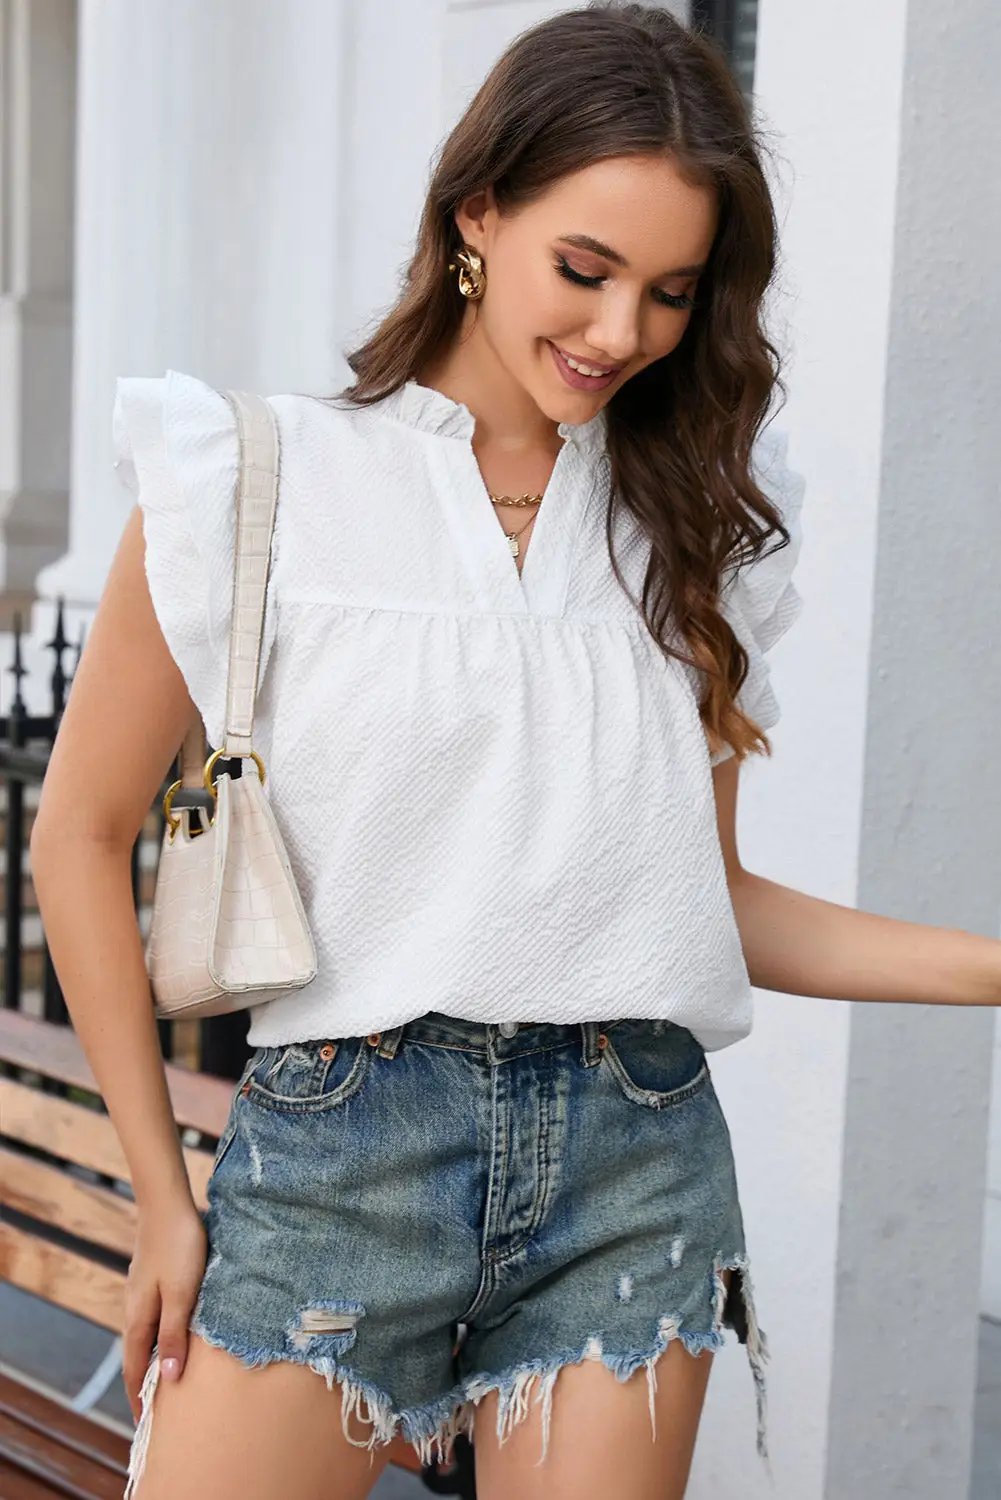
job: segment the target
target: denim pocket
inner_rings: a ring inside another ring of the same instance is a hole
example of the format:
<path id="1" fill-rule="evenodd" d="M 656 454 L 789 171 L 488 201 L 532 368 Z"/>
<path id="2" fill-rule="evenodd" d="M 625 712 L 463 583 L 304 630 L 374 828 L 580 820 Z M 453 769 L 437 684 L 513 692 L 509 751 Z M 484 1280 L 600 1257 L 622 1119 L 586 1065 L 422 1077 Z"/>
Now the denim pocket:
<path id="1" fill-rule="evenodd" d="M 610 1023 L 602 1028 L 607 1040 L 602 1053 L 602 1059 L 621 1091 L 631 1101 L 651 1109 L 661 1109 L 681 1103 L 705 1088 L 711 1079 L 704 1049 L 688 1029 L 670 1022 L 628 1019 Z"/>
<path id="2" fill-rule="evenodd" d="M 244 1093 L 248 1101 L 265 1108 L 294 1113 L 328 1110 L 344 1102 L 360 1090 L 368 1073 L 373 1049 L 364 1036 L 334 1040 L 313 1040 L 263 1048 L 244 1086 Z"/>

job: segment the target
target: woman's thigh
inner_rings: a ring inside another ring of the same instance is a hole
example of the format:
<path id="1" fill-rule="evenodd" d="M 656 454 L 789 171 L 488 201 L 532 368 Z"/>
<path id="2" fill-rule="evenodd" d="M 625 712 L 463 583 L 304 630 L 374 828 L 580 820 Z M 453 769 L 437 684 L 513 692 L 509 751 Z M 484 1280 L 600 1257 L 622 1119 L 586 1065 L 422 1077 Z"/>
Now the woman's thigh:
<path id="1" fill-rule="evenodd" d="M 499 1395 L 493 1391 L 483 1404 L 483 1419 L 478 1415 L 474 1450 L 478 1500 L 571 1500 L 664 1500 L 682 1500 L 686 1489 L 714 1354 L 708 1347 L 693 1355 L 678 1341 L 671 1342 L 658 1360 L 652 1437 L 648 1383 L 640 1369 L 622 1383 L 600 1362 L 586 1361 L 561 1369 L 551 1410 L 548 1451 L 543 1465 L 539 1464 L 542 1415 L 537 1405 L 502 1444 L 496 1435 Z M 733 1272 L 721 1272 L 727 1286 Z"/>
<path id="2" fill-rule="evenodd" d="M 182 1496 L 209 1496 L 217 1500 L 364 1500 L 388 1461 L 388 1449 L 355 1447 L 342 1431 L 341 1392 L 304 1365 L 281 1361 L 253 1369 L 191 1332 L 185 1369 L 179 1382 L 159 1380 L 153 1398 L 156 1419 L 151 1425 L 144 1470 L 133 1492 L 135 1500 L 176 1500 Z M 364 1442 L 371 1427 L 356 1416 L 351 1419 L 351 1437 Z"/>

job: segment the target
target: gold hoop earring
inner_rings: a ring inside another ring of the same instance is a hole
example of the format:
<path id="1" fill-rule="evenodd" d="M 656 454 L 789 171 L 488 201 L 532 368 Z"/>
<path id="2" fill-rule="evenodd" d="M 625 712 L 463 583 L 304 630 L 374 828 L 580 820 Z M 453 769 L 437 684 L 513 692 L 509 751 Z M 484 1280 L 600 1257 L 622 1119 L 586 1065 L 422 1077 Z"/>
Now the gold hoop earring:
<path id="1" fill-rule="evenodd" d="M 484 294 L 486 282 L 486 273 L 482 258 L 477 251 L 464 245 L 456 254 L 455 261 L 449 263 L 448 271 L 455 271 L 459 262 L 459 271 L 458 284 L 461 294 L 469 300 L 479 300 Z"/>

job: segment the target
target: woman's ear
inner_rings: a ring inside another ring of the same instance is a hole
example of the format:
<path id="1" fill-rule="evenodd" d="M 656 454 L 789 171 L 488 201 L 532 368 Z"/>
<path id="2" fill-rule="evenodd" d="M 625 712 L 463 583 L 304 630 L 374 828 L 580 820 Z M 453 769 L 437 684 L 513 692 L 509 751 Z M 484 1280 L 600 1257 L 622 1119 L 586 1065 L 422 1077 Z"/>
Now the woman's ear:
<path id="1" fill-rule="evenodd" d="M 496 201 L 492 184 L 463 199 L 454 211 L 454 218 L 464 243 L 483 254 L 487 237 L 489 219 L 497 213 Z"/>

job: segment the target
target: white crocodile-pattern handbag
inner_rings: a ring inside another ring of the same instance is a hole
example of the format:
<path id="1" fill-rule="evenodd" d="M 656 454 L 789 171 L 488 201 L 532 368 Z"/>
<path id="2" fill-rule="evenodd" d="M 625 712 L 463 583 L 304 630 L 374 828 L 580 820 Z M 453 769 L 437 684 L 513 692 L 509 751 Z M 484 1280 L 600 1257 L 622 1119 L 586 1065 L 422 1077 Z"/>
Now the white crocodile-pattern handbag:
<path id="1" fill-rule="evenodd" d="M 201 716 L 192 721 L 181 748 L 181 775 L 163 797 L 166 817 L 145 954 L 155 1012 L 161 1018 L 187 1018 L 213 1015 L 251 1007 L 306 985 L 317 973 L 315 946 L 288 856 L 264 786 L 265 768 L 252 743 L 271 545 L 278 493 L 279 447 L 275 416 L 266 400 L 249 392 L 225 391 L 236 415 L 240 446 L 232 623 L 229 649 L 224 744 L 209 757 Z M 202 786 L 212 796 L 212 816 L 204 806 L 172 808 L 178 790 Z M 213 777 L 217 760 L 252 760 L 237 779 L 222 769 Z"/>

